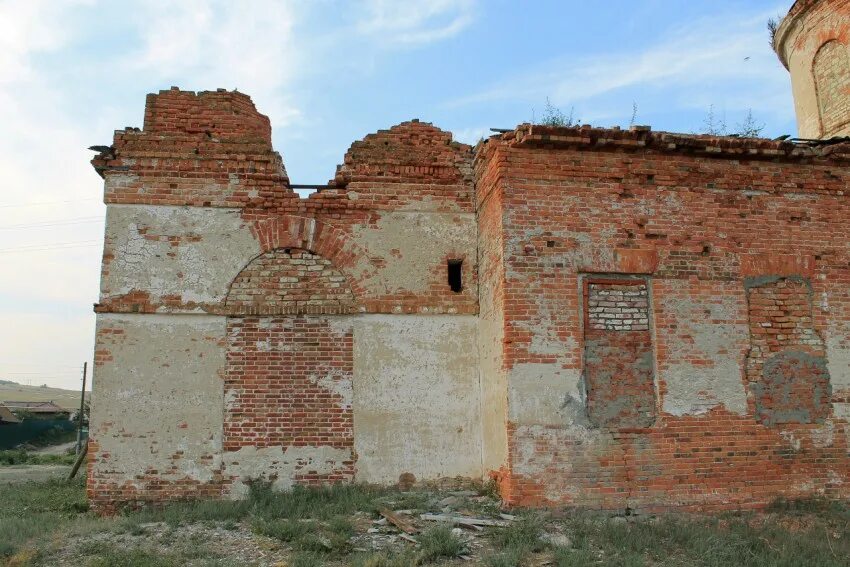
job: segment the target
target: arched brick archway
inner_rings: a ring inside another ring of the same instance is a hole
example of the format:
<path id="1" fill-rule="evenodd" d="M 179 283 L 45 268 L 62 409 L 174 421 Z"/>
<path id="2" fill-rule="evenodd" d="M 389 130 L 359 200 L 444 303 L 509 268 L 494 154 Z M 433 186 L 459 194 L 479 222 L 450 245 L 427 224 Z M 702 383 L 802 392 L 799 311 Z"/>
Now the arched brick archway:
<path id="1" fill-rule="evenodd" d="M 230 468 L 252 477 L 273 479 L 286 485 L 295 482 L 309 484 L 353 479 L 354 471 L 352 388 L 353 372 L 353 329 L 344 314 L 358 312 L 360 289 L 356 282 L 372 269 L 364 250 L 338 228 L 305 217 L 287 216 L 256 220 L 250 228 L 262 251 L 247 263 L 230 284 L 224 305 L 227 316 L 223 438 L 224 458 Z"/>
<path id="2" fill-rule="evenodd" d="M 366 251 L 352 240 L 344 231 L 327 223 L 311 218 L 287 215 L 268 218 L 254 221 L 250 231 L 260 243 L 262 254 L 278 249 L 302 249 L 326 259 L 330 262 L 347 277 L 349 286 L 357 297 L 363 297 L 362 280 L 372 275 L 376 268 L 369 263 Z"/>
<path id="3" fill-rule="evenodd" d="M 275 248 L 256 257 L 245 266 L 231 283 L 225 299 L 225 313 L 231 315 L 333 315 L 354 313 L 358 311 L 358 304 L 348 277 L 334 266 L 330 260 L 302 248 Z"/>

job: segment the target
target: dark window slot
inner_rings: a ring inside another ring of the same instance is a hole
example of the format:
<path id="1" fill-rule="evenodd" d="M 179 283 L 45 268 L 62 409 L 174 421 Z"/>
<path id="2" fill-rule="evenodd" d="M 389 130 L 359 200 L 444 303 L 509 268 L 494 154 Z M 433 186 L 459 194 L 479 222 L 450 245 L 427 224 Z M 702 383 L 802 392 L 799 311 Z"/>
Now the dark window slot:
<path id="1" fill-rule="evenodd" d="M 451 259 L 447 261 L 448 281 L 451 290 L 456 293 L 460 293 L 463 289 L 462 282 L 462 260 L 453 260 Z"/>

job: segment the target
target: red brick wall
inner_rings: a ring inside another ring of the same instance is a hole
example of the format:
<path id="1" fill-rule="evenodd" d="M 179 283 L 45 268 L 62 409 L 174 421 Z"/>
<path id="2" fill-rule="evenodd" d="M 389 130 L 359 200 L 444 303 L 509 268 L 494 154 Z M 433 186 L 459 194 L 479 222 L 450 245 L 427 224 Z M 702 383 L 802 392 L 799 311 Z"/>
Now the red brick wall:
<path id="1" fill-rule="evenodd" d="M 384 267 L 385 259 L 375 257 L 356 243 L 355 231 L 378 226 L 383 216 L 392 212 L 440 214 L 440 222 L 470 223 L 474 212 L 471 148 L 453 141 L 451 134 L 424 122 L 410 121 L 370 135 L 352 144 L 329 187 L 303 198 L 291 190 L 281 157 L 271 147 L 267 118 L 258 112 L 247 95 L 226 91 L 193 93 L 173 89 L 148 96 L 144 130 L 130 128 L 116 132 L 112 147 L 91 161 L 106 181 L 105 203 L 239 208 L 241 217 L 251 227 L 265 252 L 272 247 L 298 247 L 323 256 L 349 276 L 350 284 L 367 312 L 438 313 L 477 313 L 477 268 L 474 246 L 464 249 L 446 248 L 445 254 L 431 265 L 419 266 L 427 289 L 411 291 L 390 289 L 364 298 L 361 283 Z M 135 290 L 130 297 L 110 298 L 97 308 L 103 312 L 150 312 L 186 309 L 222 313 L 223 306 L 182 303 L 179 297 L 163 305 L 145 296 L 146 290 Z M 446 260 L 463 259 L 464 293 L 454 294 L 447 283 Z M 104 253 L 103 272 L 105 277 L 116 254 L 108 242 Z M 427 247 L 447 246 L 439 241 L 429 241 Z M 402 256 L 403 249 L 391 253 Z"/>
<path id="2" fill-rule="evenodd" d="M 356 311 L 355 297 L 344 274 L 334 267 L 330 261 L 307 251 L 298 249 L 283 248 L 273 250 L 260 256 L 243 269 L 231 284 L 225 304 L 226 311 L 235 314 L 342 314 Z"/>
<path id="3" fill-rule="evenodd" d="M 816 54 L 812 66 L 822 127 L 825 134 L 836 132 L 850 122 L 850 51 L 845 43 L 834 39 L 823 44 Z"/>
<path id="4" fill-rule="evenodd" d="M 498 178 L 499 164 L 488 155 L 485 148 L 478 154 L 475 165 L 479 186 L 487 189 L 476 192 L 480 294 L 479 330 L 478 331 L 481 390 L 482 438 L 483 465 L 499 482 L 507 456 L 507 394 L 505 386 L 504 347 L 505 330 L 504 301 L 505 262 L 502 219 L 503 209 L 503 193 Z"/>
<path id="5" fill-rule="evenodd" d="M 336 330 L 331 321 L 322 317 L 290 317 L 282 318 L 230 317 L 227 326 L 227 367 L 225 379 L 225 412 L 223 450 L 235 451 L 242 447 L 316 447 L 353 448 L 353 431 L 350 393 L 353 368 L 353 338 L 351 330 Z M 349 479 L 353 476 L 354 455 L 332 478 L 311 479 L 315 481 Z"/>
<path id="6" fill-rule="evenodd" d="M 630 428 L 651 426 L 655 419 L 655 393 L 652 337 L 649 330 L 648 288 L 645 281 L 590 280 L 585 283 L 584 368 L 588 417 L 595 426 L 606 428 Z"/>
<path id="7" fill-rule="evenodd" d="M 798 278 L 770 278 L 765 281 L 752 281 L 748 291 L 749 321 L 751 348 L 747 361 L 747 378 L 755 398 L 755 414 L 758 421 L 767 425 L 786 423 L 823 423 L 831 414 L 831 390 L 830 379 L 826 366 L 824 342 L 813 326 L 811 288 L 809 281 Z"/>
<path id="8" fill-rule="evenodd" d="M 504 358 L 510 396 L 512 375 L 532 364 L 538 373 L 549 367 L 554 376 L 577 376 L 590 370 L 584 356 L 580 278 L 618 274 L 647 275 L 653 289 L 651 323 L 657 322 L 665 341 L 654 348 L 656 371 L 672 377 L 674 367 L 692 371 L 693 407 L 667 411 L 674 387 L 679 393 L 688 387 L 686 373 L 676 385 L 657 378 L 656 421 L 648 427 L 599 429 L 586 420 L 587 400 L 582 408 L 570 396 L 546 418 L 517 416 L 509 422 L 509 470 L 503 472 L 503 493 L 511 503 L 534 505 L 574 504 L 612 508 L 661 508 L 677 506 L 707 509 L 761 506 L 778 496 L 796 497 L 815 494 L 846 498 L 850 473 L 845 420 L 835 416 L 831 405 L 845 401 L 847 390 L 833 387 L 830 403 L 810 397 L 801 409 L 813 418 L 768 425 L 756 415 L 755 396 L 748 394 L 746 351 L 749 347 L 747 278 L 758 276 L 809 278 L 812 288 L 806 297 L 815 299 L 810 322 L 801 324 L 822 339 L 839 340 L 850 314 L 847 288 L 850 254 L 843 244 L 850 208 L 845 192 L 850 183 L 848 146 L 835 146 L 825 151 L 766 141 L 744 141 L 634 131 L 522 127 L 488 142 L 487 158 L 498 165 L 497 184 L 504 186 L 505 328 Z M 794 359 L 776 372 L 817 381 L 825 387 L 824 366 Z M 780 403 L 798 404 L 802 391 L 792 387 Z M 539 405 L 547 397 L 568 394 L 541 387 Z M 704 376 L 725 379 L 720 389 Z M 489 190 L 479 177 L 478 192 Z"/>

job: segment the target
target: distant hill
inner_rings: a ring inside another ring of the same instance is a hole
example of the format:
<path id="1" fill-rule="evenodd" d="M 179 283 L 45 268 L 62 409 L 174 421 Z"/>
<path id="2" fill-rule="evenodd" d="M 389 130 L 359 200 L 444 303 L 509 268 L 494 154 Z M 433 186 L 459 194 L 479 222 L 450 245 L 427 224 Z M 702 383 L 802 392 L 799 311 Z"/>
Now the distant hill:
<path id="1" fill-rule="evenodd" d="M 73 411 L 79 408 L 80 400 L 80 392 L 76 391 L 57 388 L 25 385 L 10 381 L 4 380 L 0 380 L 0 401 L 52 401 L 59 406 Z M 86 392 L 86 399 L 90 399 L 91 392 Z"/>

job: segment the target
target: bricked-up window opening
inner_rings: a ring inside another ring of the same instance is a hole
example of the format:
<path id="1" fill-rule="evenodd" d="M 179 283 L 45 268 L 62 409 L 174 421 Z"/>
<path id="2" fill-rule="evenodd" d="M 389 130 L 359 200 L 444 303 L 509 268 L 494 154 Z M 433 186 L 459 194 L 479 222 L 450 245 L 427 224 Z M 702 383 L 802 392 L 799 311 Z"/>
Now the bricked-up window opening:
<path id="1" fill-rule="evenodd" d="M 823 44 L 815 56 L 813 64 L 813 71 L 816 87 L 816 93 L 822 126 L 824 135 L 834 131 L 850 121 L 850 104 L 847 99 L 847 93 L 850 88 L 850 57 L 847 53 L 847 47 L 834 39 Z"/>
<path id="2" fill-rule="evenodd" d="M 798 277 L 779 277 L 763 276 L 745 279 L 747 298 L 751 348 L 747 357 L 746 373 L 749 387 L 754 399 L 756 421 L 767 426 L 790 423 L 822 423 L 830 416 L 832 389 L 827 365 L 825 344 L 814 325 L 811 281 Z"/>
<path id="3" fill-rule="evenodd" d="M 463 289 L 462 282 L 462 260 L 455 259 L 451 259 L 447 261 L 448 281 L 451 290 L 456 293 L 460 293 Z"/>
<path id="4" fill-rule="evenodd" d="M 653 349 L 649 318 L 650 314 L 648 286 L 645 279 L 612 279 L 607 280 L 591 279 L 585 281 L 584 292 L 585 307 L 584 318 L 584 370 L 588 416 L 593 425 L 612 429 L 651 427 L 655 420 L 656 408 Z"/>

